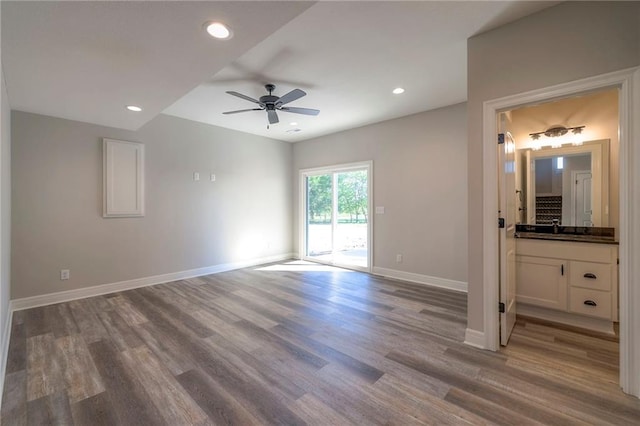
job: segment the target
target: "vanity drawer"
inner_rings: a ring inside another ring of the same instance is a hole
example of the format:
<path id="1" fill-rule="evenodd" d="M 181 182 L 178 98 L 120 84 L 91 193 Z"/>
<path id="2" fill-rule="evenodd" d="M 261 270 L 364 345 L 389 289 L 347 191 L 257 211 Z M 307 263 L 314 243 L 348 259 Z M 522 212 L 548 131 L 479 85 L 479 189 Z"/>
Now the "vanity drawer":
<path id="1" fill-rule="evenodd" d="M 574 286 L 593 289 L 611 291 L 611 272 L 612 265 L 608 264 L 574 261 L 570 261 L 569 266 L 569 285 Z"/>
<path id="2" fill-rule="evenodd" d="M 612 313 L 612 296 L 611 292 L 571 287 L 569 297 L 569 308 L 570 312 L 608 319 L 611 319 Z M 586 301 L 595 303 L 595 307 L 593 304 L 585 304 Z"/>

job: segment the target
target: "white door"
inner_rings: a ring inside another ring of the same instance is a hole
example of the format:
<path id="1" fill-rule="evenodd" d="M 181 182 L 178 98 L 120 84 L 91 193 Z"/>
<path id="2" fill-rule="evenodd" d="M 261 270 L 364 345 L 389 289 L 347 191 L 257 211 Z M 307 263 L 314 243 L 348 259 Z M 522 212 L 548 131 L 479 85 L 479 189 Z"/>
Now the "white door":
<path id="1" fill-rule="evenodd" d="M 590 171 L 579 171 L 575 173 L 573 194 L 574 194 L 575 211 L 574 222 L 576 226 L 593 226 L 592 217 L 592 196 L 591 198 L 592 175 Z"/>
<path id="2" fill-rule="evenodd" d="M 504 143 L 499 145 L 499 216 L 504 219 L 504 227 L 499 229 L 500 235 L 499 241 L 500 255 L 500 302 L 502 307 L 500 317 L 500 344 L 506 346 L 516 321 L 516 258 L 515 245 L 516 204 L 515 149 L 515 142 L 509 132 L 504 132 Z M 500 114 L 500 129 L 508 129 L 508 117 L 504 114 Z"/>

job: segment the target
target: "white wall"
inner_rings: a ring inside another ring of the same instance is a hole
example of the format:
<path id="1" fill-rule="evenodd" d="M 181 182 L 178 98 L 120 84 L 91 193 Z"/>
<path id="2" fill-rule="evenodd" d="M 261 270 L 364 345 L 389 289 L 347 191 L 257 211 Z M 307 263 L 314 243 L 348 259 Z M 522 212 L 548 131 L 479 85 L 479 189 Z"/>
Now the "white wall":
<path id="1" fill-rule="evenodd" d="M 10 289 L 11 229 L 11 139 L 10 110 L 3 72 L 0 72 L 1 87 L 0 92 L 1 111 L 0 130 L 0 348 L 1 352 L 0 359 L 0 377 L 4 383 L 5 359 L 6 351 L 9 341 L 9 303 L 11 295 Z M 0 394 L 2 389 L 3 384 L 0 384 Z"/>
<path id="2" fill-rule="evenodd" d="M 128 131 L 22 112 L 12 111 L 13 183 L 12 299 L 20 298 L 278 255 L 291 253 L 291 169 L 292 149 L 290 144 L 164 115 L 159 116 L 136 132 Z M 141 218 L 102 218 L 102 137 L 145 143 L 146 216 Z M 71 280 L 60 281 L 60 269 L 71 269 Z M 193 172 L 199 172 L 202 180 L 193 182 Z M 209 173 L 216 173 L 216 182 L 209 181 Z"/>
<path id="3" fill-rule="evenodd" d="M 468 39 L 468 207 L 470 212 L 468 225 L 469 239 L 469 274 L 468 329 L 483 332 L 484 326 L 482 247 L 484 243 L 483 230 L 482 203 L 483 199 L 482 122 L 483 102 L 490 100 L 640 65 L 640 2 L 565 2 L 499 28 Z"/>
<path id="4" fill-rule="evenodd" d="M 367 126 L 294 144 L 293 153 L 294 193 L 294 247 L 298 250 L 299 230 L 299 169 L 373 160 L 373 172 L 374 206 L 385 206 L 385 214 L 374 215 L 373 244 L 374 248 L 373 265 L 377 267 L 457 281 L 466 283 L 467 247 L 466 130 L 466 104 L 452 106 Z M 403 263 L 396 263 L 396 254 L 403 254 Z"/>

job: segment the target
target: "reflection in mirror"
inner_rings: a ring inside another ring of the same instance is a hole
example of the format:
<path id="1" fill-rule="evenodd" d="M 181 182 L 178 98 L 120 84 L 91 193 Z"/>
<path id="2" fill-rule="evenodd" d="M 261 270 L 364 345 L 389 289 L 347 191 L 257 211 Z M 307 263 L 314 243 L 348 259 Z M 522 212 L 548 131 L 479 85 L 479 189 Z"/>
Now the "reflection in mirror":
<path id="1" fill-rule="evenodd" d="M 536 158 L 535 163 L 535 205 L 536 211 L 535 220 L 536 224 L 551 224 L 555 218 L 560 224 L 576 226 L 593 226 L 592 213 L 591 185 L 592 181 L 591 166 L 591 154 L 582 154 Z"/>
<path id="2" fill-rule="evenodd" d="M 528 224 L 550 224 L 555 220 L 566 226 L 608 226 L 608 140 L 587 143 L 581 146 L 541 149 L 536 151 L 525 150 L 523 154 L 528 170 L 525 176 L 526 182 L 526 202 L 522 202 L 521 210 L 526 212 L 523 216 Z"/>

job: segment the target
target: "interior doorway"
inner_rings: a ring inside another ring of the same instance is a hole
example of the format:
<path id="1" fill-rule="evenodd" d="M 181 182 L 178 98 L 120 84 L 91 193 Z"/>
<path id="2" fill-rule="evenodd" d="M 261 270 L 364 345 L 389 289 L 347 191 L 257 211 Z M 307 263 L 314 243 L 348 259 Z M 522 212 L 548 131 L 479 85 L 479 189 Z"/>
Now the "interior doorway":
<path id="1" fill-rule="evenodd" d="M 548 321 L 559 326 L 572 326 L 594 333 L 604 333 L 613 338 L 618 320 L 617 248 L 613 240 L 606 249 L 595 239 L 590 242 L 570 241 L 562 233 L 580 229 L 581 235 L 594 232 L 598 235 L 607 230 L 619 233 L 618 104 L 618 88 L 613 88 L 583 95 L 524 106 L 500 113 L 500 133 L 505 132 L 504 143 L 499 146 L 499 197 L 501 217 L 505 218 L 505 227 L 500 230 L 500 290 L 501 314 L 500 343 L 506 347 L 513 325 L 516 310 L 521 317 Z M 538 231 L 560 229 L 560 235 L 537 234 L 534 240 L 512 238 L 517 225 L 535 226 Z M 573 128 L 580 130 L 575 135 L 565 131 L 547 132 L 543 130 Z M 579 272 L 594 278 L 588 280 L 579 276 Z M 535 249 L 545 243 L 545 248 Z M 521 215 L 520 210 L 530 214 Z"/>
<path id="2" fill-rule="evenodd" d="M 640 366 L 637 362 L 640 356 L 640 319 L 633 315 L 633 307 L 640 302 L 640 290 L 634 285 L 640 272 L 633 260 L 637 257 L 636 247 L 640 247 L 640 235 L 637 231 L 637 221 L 640 214 L 640 203 L 633 191 L 634 169 L 640 166 L 640 156 L 633 148 L 637 142 L 637 133 L 640 128 L 640 120 L 634 110 L 640 103 L 640 69 L 630 69 L 508 97 L 485 102 L 483 116 L 483 150 L 484 154 L 483 195 L 483 227 L 484 231 L 483 246 L 484 320 L 483 345 L 486 349 L 495 350 L 499 349 L 499 319 L 498 310 L 492 310 L 499 298 L 499 244 L 496 230 L 498 197 L 497 171 L 499 166 L 495 148 L 498 113 L 520 107 L 562 98 L 566 98 L 604 89 L 615 88 L 619 90 L 620 117 L 618 121 L 620 140 L 619 168 L 620 172 L 620 205 L 619 224 L 620 246 L 619 254 L 620 286 L 620 385 L 625 392 L 640 396 Z"/>
<path id="3" fill-rule="evenodd" d="M 301 213 L 302 233 L 302 259 L 370 272 L 371 265 L 371 163 L 367 162 L 313 169 L 302 170 L 300 183 L 302 206 Z"/>

